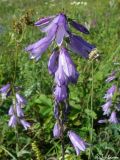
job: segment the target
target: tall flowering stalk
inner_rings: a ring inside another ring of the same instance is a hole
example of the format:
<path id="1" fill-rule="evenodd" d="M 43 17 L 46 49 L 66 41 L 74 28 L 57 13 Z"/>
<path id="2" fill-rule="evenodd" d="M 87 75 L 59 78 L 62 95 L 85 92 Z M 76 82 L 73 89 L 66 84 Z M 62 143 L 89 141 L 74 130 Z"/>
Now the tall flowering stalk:
<path id="1" fill-rule="evenodd" d="M 107 123 L 107 122 L 115 124 L 119 123 L 119 118 L 118 120 L 117 114 L 120 110 L 120 91 L 118 86 L 119 85 L 115 83 L 115 79 L 116 81 L 118 74 L 117 76 L 117 71 L 113 71 L 107 78 L 105 81 L 107 82 L 105 83 L 110 83 L 114 81 L 114 83 L 112 85 L 107 91 L 104 97 L 105 101 L 105 104 L 102 105 L 103 114 L 105 117 L 105 118 L 98 121 L 98 123 Z"/>
<path id="2" fill-rule="evenodd" d="M 21 96 L 18 92 L 21 88 L 19 87 L 13 87 L 12 89 L 12 85 L 8 83 L 9 84 L 4 85 L 0 90 L 0 94 L 2 95 L 2 99 L 6 99 L 9 96 L 11 96 L 12 100 L 12 103 L 9 109 L 8 114 L 10 117 L 10 119 L 8 123 L 9 126 L 14 128 L 18 125 L 16 124 L 21 124 L 24 128 L 26 131 L 30 126 L 30 124 L 25 120 L 23 111 L 22 109 L 27 102 L 25 98 Z M 14 90 L 14 94 L 12 93 L 13 91 L 11 90 Z"/>
<path id="3" fill-rule="evenodd" d="M 48 62 L 48 69 L 49 73 L 53 76 L 54 80 L 54 87 L 53 91 L 54 101 L 55 102 L 54 107 L 54 116 L 56 120 L 56 122 L 53 129 L 53 135 L 55 138 L 59 138 L 61 139 L 62 147 L 62 159 L 64 160 L 64 141 L 65 123 L 70 109 L 69 100 L 69 85 L 72 84 L 76 84 L 78 80 L 79 74 L 76 68 L 76 66 L 70 56 L 68 49 L 81 56 L 84 58 L 89 58 L 89 54 L 91 54 L 95 49 L 95 47 L 84 40 L 80 36 L 73 34 L 70 30 L 70 26 L 74 27 L 77 30 L 85 34 L 89 34 L 89 32 L 84 26 L 69 18 L 63 13 L 59 13 L 58 15 L 51 16 L 42 18 L 38 20 L 35 24 L 36 26 L 40 28 L 41 31 L 45 33 L 45 37 L 34 43 L 25 48 L 25 50 L 30 53 L 29 54 L 31 59 L 35 59 L 37 61 L 41 58 L 42 54 L 47 50 L 47 48 L 55 42 L 56 46 L 53 50 Z M 79 155 L 81 151 L 85 151 L 86 147 L 86 143 L 74 132 L 72 131 L 68 131 L 68 136 L 76 151 L 77 155 Z"/>

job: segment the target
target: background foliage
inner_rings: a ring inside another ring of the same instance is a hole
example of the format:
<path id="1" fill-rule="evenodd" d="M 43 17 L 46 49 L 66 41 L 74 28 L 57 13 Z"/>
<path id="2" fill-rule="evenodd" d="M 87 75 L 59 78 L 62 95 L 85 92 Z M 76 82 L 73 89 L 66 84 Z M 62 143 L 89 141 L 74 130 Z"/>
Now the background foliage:
<path id="1" fill-rule="evenodd" d="M 0 159 L 3 160 L 25 160 L 60 159 L 61 152 L 60 141 L 53 139 L 52 130 L 55 121 L 53 115 L 53 101 L 52 92 L 53 78 L 48 74 L 47 63 L 50 53 L 49 49 L 42 57 L 42 59 L 37 63 L 30 60 L 28 54 L 23 50 L 27 45 L 34 42 L 43 36 L 37 27 L 33 25 L 36 20 L 42 17 L 56 14 L 64 9 L 64 11 L 67 15 L 90 28 L 90 35 L 81 35 L 91 43 L 97 46 L 100 56 L 99 60 L 92 61 L 83 59 L 77 55 L 71 54 L 77 66 L 78 71 L 80 72 L 80 76 L 77 85 L 70 86 L 70 103 L 72 107 L 69 117 L 69 121 L 68 125 L 73 129 L 84 139 L 91 145 L 84 154 L 83 151 L 79 157 L 76 156 L 74 150 L 65 136 L 66 160 L 76 160 L 78 159 L 85 160 L 89 159 L 94 160 L 120 159 L 120 124 L 113 125 L 107 124 L 99 125 L 98 121 L 102 116 L 101 106 L 104 102 L 103 97 L 107 89 L 111 85 L 105 83 L 105 79 L 112 70 L 119 68 L 120 62 L 119 53 L 120 55 L 120 11 L 119 13 L 120 5 L 120 0 L 92 0 L 80 1 L 79 5 L 71 0 L 65 0 L 61 1 L 57 0 L 1 0 L 0 4 L 0 78 L 0 86 L 10 82 L 14 83 L 17 87 L 22 85 L 23 89 L 21 94 L 25 96 L 28 101 L 27 106 L 24 108 L 27 120 L 31 123 L 31 127 L 28 131 L 24 131 L 22 127 L 18 127 L 18 136 L 17 138 L 14 129 L 9 128 L 7 123 L 9 119 L 8 110 L 11 102 L 10 100 L 4 101 L 0 98 Z"/>

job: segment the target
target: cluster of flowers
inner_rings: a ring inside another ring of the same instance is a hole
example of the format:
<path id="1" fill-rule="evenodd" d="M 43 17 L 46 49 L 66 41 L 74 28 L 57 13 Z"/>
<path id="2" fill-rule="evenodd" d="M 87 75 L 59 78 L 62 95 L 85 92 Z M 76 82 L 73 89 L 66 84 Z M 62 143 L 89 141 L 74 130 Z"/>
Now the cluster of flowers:
<path id="1" fill-rule="evenodd" d="M 97 122 L 99 123 L 108 123 L 106 122 L 117 124 L 115 123 L 119 123 L 119 121 L 117 117 L 117 112 L 119 112 L 120 110 L 119 94 L 119 90 L 117 86 L 118 85 L 113 84 L 112 85 L 107 91 L 104 97 L 104 98 L 106 101 L 106 102 L 103 106 L 102 104 L 103 115 L 107 116 L 109 118 L 107 119 L 102 119 Z M 113 71 L 108 77 L 106 80 L 107 84 L 108 83 L 116 79 L 117 75 L 117 72 Z"/>
<path id="2" fill-rule="evenodd" d="M 11 127 L 16 127 L 17 124 L 21 124 L 24 128 L 26 131 L 30 126 L 31 125 L 27 122 L 26 121 L 24 118 L 24 114 L 22 109 L 23 107 L 26 103 L 26 102 L 25 98 L 24 98 L 16 92 L 19 90 L 20 90 L 20 87 L 14 87 L 15 92 L 16 91 L 15 97 L 12 99 L 13 103 L 10 107 L 8 114 L 9 114 L 10 118 L 8 125 Z M 6 97 L 10 96 L 12 92 L 11 87 L 11 86 L 12 85 L 8 84 L 4 86 L 0 89 L 0 94 L 1 94 L 3 99 L 6 99 Z"/>
<path id="3" fill-rule="evenodd" d="M 37 43 L 32 44 L 24 49 L 30 53 L 30 58 L 35 60 L 38 61 L 46 50 L 53 42 L 55 40 L 54 48 L 51 55 L 49 59 L 48 66 L 49 73 L 54 77 L 54 90 L 53 92 L 55 101 L 54 110 L 54 114 L 56 121 L 55 125 L 53 129 L 53 133 L 54 137 L 59 138 L 62 136 L 62 132 L 64 131 L 64 123 L 68 114 L 70 109 L 69 100 L 69 90 L 68 85 L 71 83 L 76 84 L 79 76 L 79 74 L 76 69 L 74 62 L 73 62 L 67 49 L 69 47 L 70 50 L 80 55 L 84 58 L 88 58 L 89 57 L 89 53 L 94 50 L 95 47 L 84 40 L 79 36 L 72 34 L 69 27 L 70 25 L 79 31 L 85 33 L 85 34 L 89 34 L 89 32 L 84 26 L 69 18 L 64 14 L 62 13 L 59 14 L 54 16 L 45 17 L 39 20 L 34 24 L 39 27 L 41 31 L 45 33 L 45 37 L 36 42 Z M 86 147 L 86 144 L 77 134 L 70 130 L 69 132 L 68 130 L 68 135 L 76 151 L 77 155 L 79 155 L 81 151 L 85 151 Z M 67 48 L 66 47 L 63 46 L 67 46 Z"/>

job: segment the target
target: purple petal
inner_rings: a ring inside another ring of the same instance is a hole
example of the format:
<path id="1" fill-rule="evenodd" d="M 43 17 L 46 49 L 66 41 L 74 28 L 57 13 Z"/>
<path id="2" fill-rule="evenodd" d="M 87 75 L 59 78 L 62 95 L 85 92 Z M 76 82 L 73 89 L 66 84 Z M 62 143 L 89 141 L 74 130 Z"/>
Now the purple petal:
<path id="1" fill-rule="evenodd" d="M 54 17 L 55 16 L 48 16 L 50 17 L 45 17 L 40 19 L 36 22 L 35 23 L 36 26 L 48 25 L 50 22 Z"/>
<path id="2" fill-rule="evenodd" d="M 88 29 L 84 26 L 76 22 L 77 21 L 70 20 L 70 24 L 76 29 L 81 32 L 86 33 L 84 34 L 89 34 L 89 33 Z"/>
<path id="3" fill-rule="evenodd" d="M 26 131 L 30 126 L 30 124 L 23 119 L 21 119 L 20 122 L 23 126 Z"/>
<path id="4" fill-rule="evenodd" d="M 51 44 L 52 40 L 52 39 L 48 37 L 45 37 L 35 43 L 28 46 L 25 50 L 29 52 L 30 52 L 30 58 L 32 59 L 36 59 L 37 62 L 41 57 L 43 53 L 43 51 L 44 53 L 50 44 Z"/>
<path id="5" fill-rule="evenodd" d="M 10 106 L 10 108 L 8 112 L 8 115 L 12 116 L 13 114 L 14 116 L 15 111 L 14 113 L 14 109 L 13 106 Z"/>
<path id="6" fill-rule="evenodd" d="M 12 115 L 9 121 L 8 125 L 11 127 L 15 127 L 17 124 L 17 119 L 15 115 Z"/>
<path id="7" fill-rule="evenodd" d="M 109 115 L 111 111 L 110 108 L 112 105 L 112 101 L 111 100 L 107 102 L 102 106 L 103 111 L 104 111 L 103 115 Z"/>
<path id="8" fill-rule="evenodd" d="M 95 49 L 95 47 L 84 40 L 79 36 L 73 35 L 71 33 L 70 38 L 70 42 L 69 46 L 73 52 L 74 52 L 80 55 L 84 58 L 88 58 L 89 57 L 89 53 L 94 49 Z"/>
<path id="9" fill-rule="evenodd" d="M 114 124 L 118 123 L 118 120 L 116 116 L 116 112 L 114 110 L 111 114 L 111 115 L 108 121 L 111 123 L 115 123 Z"/>
<path id="10" fill-rule="evenodd" d="M 107 120 L 105 119 L 100 119 L 102 120 L 98 120 L 98 123 L 102 124 L 103 123 L 107 123 Z"/>
<path id="11" fill-rule="evenodd" d="M 18 117 L 23 117 L 24 115 L 23 111 L 20 104 L 18 102 L 16 105 L 16 112 Z"/>
<path id="12" fill-rule="evenodd" d="M 54 94 L 56 101 L 59 102 L 64 101 L 67 97 L 67 89 L 65 85 L 59 86 L 57 85 L 55 89 Z"/>
<path id="13" fill-rule="evenodd" d="M 68 135 L 76 151 L 77 154 L 77 156 L 79 152 L 80 154 L 80 151 L 85 151 L 86 147 L 86 143 L 74 132 L 72 131 L 68 131 Z"/>
<path id="14" fill-rule="evenodd" d="M 10 84 L 8 82 L 8 84 L 3 86 L 0 90 L 0 93 L 7 93 L 10 88 Z"/>
<path id="15" fill-rule="evenodd" d="M 24 104 L 24 106 L 27 102 L 26 99 L 17 93 L 16 94 L 16 98 L 18 103 L 20 104 Z"/>
<path id="16" fill-rule="evenodd" d="M 61 48 L 59 58 L 60 60 L 58 61 L 60 61 L 63 68 L 63 70 L 66 75 L 71 82 L 77 82 L 78 76 L 79 75 L 77 71 L 76 70 L 75 66 L 72 60 L 73 59 L 71 59 L 69 54 L 65 48 Z"/>
<path id="17" fill-rule="evenodd" d="M 60 86 L 63 85 L 67 85 L 68 83 L 68 79 L 66 75 L 63 70 L 62 64 L 60 59 L 59 57 L 59 61 L 58 68 L 55 74 L 55 83 Z"/>
<path id="18" fill-rule="evenodd" d="M 58 65 L 58 58 L 59 54 L 58 51 L 53 51 L 53 52 L 49 59 L 48 63 L 48 67 L 49 73 L 54 75 L 57 69 Z"/>
<path id="19" fill-rule="evenodd" d="M 53 131 L 53 136 L 56 138 L 60 138 L 61 134 L 60 127 L 58 123 L 57 122 L 54 126 Z"/>

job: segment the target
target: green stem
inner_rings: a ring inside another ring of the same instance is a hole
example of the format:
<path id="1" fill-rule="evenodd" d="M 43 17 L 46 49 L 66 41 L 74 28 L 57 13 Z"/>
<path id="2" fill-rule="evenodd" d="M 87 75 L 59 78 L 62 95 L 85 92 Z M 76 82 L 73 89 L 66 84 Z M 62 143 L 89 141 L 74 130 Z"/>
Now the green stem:
<path id="1" fill-rule="evenodd" d="M 91 104 L 90 107 L 91 105 L 90 109 L 92 113 L 93 110 L 93 91 L 94 87 L 93 89 L 94 85 L 93 72 L 93 60 L 92 63 L 92 78 L 91 91 Z M 92 147 L 93 135 L 93 117 L 91 117 L 91 124 L 90 137 L 90 143 Z M 90 146 L 90 155 L 89 159 L 91 159 L 92 148 Z"/>

